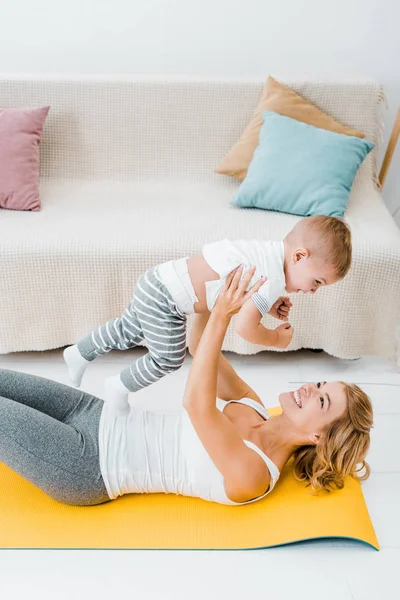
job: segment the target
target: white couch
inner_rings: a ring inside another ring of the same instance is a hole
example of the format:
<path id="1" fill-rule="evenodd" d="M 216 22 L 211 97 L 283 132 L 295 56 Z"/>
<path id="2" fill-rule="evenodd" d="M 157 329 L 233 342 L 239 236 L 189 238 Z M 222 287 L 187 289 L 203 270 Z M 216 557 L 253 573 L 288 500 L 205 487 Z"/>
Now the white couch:
<path id="1" fill-rule="evenodd" d="M 257 103 L 264 81 L 166 79 L 125 77 L 77 77 L 73 78 L 0 76 L 0 107 L 52 105 L 41 142 L 41 213 L 0 210 L 0 353 L 57 348 L 74 342 L 111 317 L 119 315 L 131 297 L 137 276 L 151 265 L 200 251 L 205 242 L 226 237 L 281 239 L 299 218 L 291 215 L 231 207 L 229 203 L 238 184 L 233 180 L 213 173 L 213 169 L 243 131 Z M 296 331 L 289 349 L 318 348 L 338 357 L 353 358 L 364 354 L 393 355 L 396 329 L 400 321 L 400 233 L 385 206 L 376 185 L 376 149 L 363 164 L 354 183 L 346 216 L 353 232 L 354 260 L 350 273 L 341 283 L 318 292 L 316 296 L 295 295 L 291 321 Z M 282 81 L 342 123 L 358 129 L 379 146 L 381 127 L 379 115 L 383 97 L 381 86 L 368 81 L 342 83 Z M 239 338 L 230 328 L 223 348 L 243 354 L 255 353 L 263 349 Z M 278 325 L 272 318 L 265 317 L 266 326 Z"/>

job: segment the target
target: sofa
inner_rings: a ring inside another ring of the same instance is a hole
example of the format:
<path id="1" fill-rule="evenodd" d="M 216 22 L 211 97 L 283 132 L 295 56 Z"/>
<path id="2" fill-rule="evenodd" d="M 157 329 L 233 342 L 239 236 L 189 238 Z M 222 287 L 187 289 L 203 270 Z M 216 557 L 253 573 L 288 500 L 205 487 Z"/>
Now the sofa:
<path id="1" fill-rule="evenodd" d="M 98 325 L 120 314 L 131 298 L 136 279 L 149 266 L 201 251 L 204 243 L 227 237 L 233 239 L 282 239 L 300 217 L 257 209 L 243 209 L 229 205 L 239 183 L 230 178 L 215 174 L 214 168 L 246 128 L 264 84 L 262 80 L 203 79 L 107 76 L 19 76 L 0 76 L 0 108 L 51 105 L 41 141 L 41 212 L 0 211 L 0 353 L 49 350 L 74 343 Z M 346 217 L 353 234 L 353 265 L 347 277 L 338 284 L 319 291 L 315 296 L 294 294 L 291 320 L 295 332 L 288 351 L 302 348 L 321 349 L 339 358 L 354 358 L 368 354 L 394 357 L 396 350 L 396 331 L 400 322 L 400 232 L 382 200 L 377 179 L 377 156 L 381 140 L 384 97 L 382 88 L 373 81 L 284 81 L 283 83 L 344 124 L 362 131 L 377 145 L 360 168 L 351 191 Z M 266 348 L 250 344 L 236 335 L 231 325 L 222 348 L 241 354 L 254 354 Z M 269 328 L 279 323 L 267 315 L 262 322 Z"/>

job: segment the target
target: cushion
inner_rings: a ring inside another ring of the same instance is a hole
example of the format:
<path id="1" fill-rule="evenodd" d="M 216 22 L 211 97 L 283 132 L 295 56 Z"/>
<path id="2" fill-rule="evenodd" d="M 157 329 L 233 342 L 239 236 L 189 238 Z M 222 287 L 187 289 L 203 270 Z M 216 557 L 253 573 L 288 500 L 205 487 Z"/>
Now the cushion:
<path id="1" fill-rule="evenodd" d="M 356 130 L 346 127 L 319 109 L 297 93 L 278 82 L 270 76 L 267 80 L 257 107 L 249 124 L 238 141 L 231 149 L 216 169 L 217 173 L 228 175 L 240 180 L 244 179 L 246 174 L 259 140 L 259 135 L 262 125 L 262 114 L 264 110 L 270 110 L 316 127 L 339 133 L 357 137 L 364 138 L 364 134 Z"/>
<path id="2" fill-rule="evenodd" d="M 49 106 L 39 108 L 13 108 L 0 110 L 0 208 L 36 211 L 40 210 L 39 187 L 39 144 L 44 123 L 49 110 Z"/>
<path id="3" fill-rule="evenodd" d="M 304 216 L 320 214 L 331 216 L 343 216 L 356 172 L 366 156 L 374 147 L 373 143 L 360 138 L 332 132 L 309 125 L 271 111 L 263 111 L 263 124 L 260 134 L 260 142 L 255 152 L 246 177 L 232 202 L 235 206 L 266 209 Z"/>

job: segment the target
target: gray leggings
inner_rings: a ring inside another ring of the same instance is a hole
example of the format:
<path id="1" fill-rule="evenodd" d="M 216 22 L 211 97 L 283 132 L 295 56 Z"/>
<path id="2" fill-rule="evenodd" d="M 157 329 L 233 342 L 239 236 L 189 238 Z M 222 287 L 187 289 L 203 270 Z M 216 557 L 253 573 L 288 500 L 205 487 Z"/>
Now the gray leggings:
<path id="1" fill-rule="evenodd" d="M 99 460 L 98 430 L 103 401 L 98 398 L 50 380 L 14 371 L 0 370 L 0 461 L 8 466 L 57 501 L 75 505 L 96 505 L 110 500 L 100 471 Z"/>

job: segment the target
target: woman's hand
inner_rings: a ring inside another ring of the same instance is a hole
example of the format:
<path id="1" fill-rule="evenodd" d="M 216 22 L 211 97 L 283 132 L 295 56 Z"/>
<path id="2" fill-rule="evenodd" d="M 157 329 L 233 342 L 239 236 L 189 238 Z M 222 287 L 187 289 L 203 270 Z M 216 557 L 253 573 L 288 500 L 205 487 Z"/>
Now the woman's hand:
<path id="1" fill-rule="evenodd" d="M 251 287 L 249 291 L 246 291 L 256 269 L 255 266 L 250 267 L 241 280 L 243 264 L 227 276 L 225 284 L 219 295 L 212 312 L 218 312 L 225 315 L 229 318 L 238 312 L 243 305 L 251 296 L 255 292 L 265 283 L 267 277 L 263 277 Z"/>

